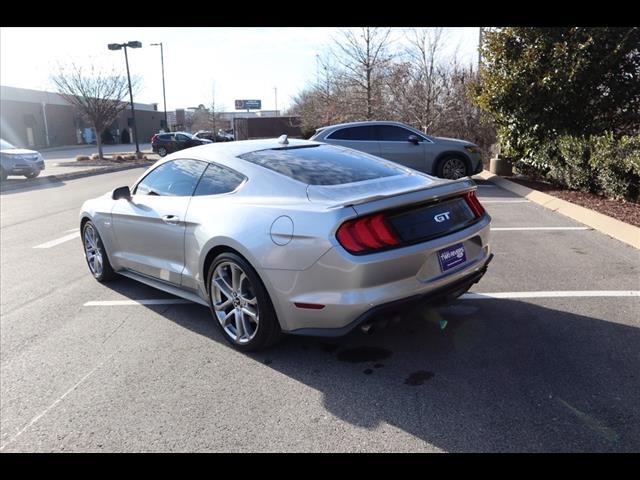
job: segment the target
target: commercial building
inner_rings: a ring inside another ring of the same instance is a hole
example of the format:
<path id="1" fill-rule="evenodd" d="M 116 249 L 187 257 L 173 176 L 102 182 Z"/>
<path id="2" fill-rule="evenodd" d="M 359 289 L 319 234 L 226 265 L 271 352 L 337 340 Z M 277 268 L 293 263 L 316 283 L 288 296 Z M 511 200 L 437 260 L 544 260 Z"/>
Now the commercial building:
<path id="1" fill-rule="evenodd" d="M 97 133 L 74 107 L 57 93 L 4 86 L 0 86 L 0 136 L 7 141 L 19 147 L 40 148 L 80 144 L 95 143 Z M 139 143 L 145 143 L 164 126 L 164 113 L 157 110 L 157 104 L 144 104 L 134 103 Z M 131 143 L 135 141 L 131 121 L 131 112 L 129 108 L 122 112 L 106 132 L 100 132 L 105 143 Z"/>
<path id="2" fill-rule="evenodd" d="M 211 130 L 213 124 L 210 111 L 202 105 L 198 108 L 184 109 L 178 109 L 168 112 L 168 121 L 172 131 L 180 131 L 195 132 L 199 130 Z M 280 110 L 261 110 L 249 112 L 244 111 L 216 112 L 215 117 L 216 130 L 228 130 L 234 128 L 234 119 L 239 118 L 276 117 L 280 116 Z"/>

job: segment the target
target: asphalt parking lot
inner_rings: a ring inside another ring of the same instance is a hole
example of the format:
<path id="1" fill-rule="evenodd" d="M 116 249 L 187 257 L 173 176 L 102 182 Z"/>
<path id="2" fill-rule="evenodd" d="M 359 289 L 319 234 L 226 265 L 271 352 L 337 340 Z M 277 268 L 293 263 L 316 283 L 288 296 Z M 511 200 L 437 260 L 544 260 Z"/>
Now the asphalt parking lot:
<path id="1" fill-rule="evenodd" d="M 484 279 L 466 296 L 448 307 L 420 306 L 405 313 L 403 321 L 368 336 L 358 332 L 337 340 L 289 337 L 266 353 L 239 354 L 226 343 L 206 308 L 193 304 L 172 302 L 175 298 L 125 278 L 101 286 L 88 273 L 78 234 L 78 211 L 82 201 L 135 180 L 143 170 L 130 170 L 1 193 L 0 447 L 1 451 L 391 451 L 395 452 L 578 451 L 640 451 L 640 251 L 490 184 L 481 184 L 478 194 L 493 218 L 492 248 L 495 256 Z M 165 304 L 139 304 L 148 299 L 165 299 Z"/>

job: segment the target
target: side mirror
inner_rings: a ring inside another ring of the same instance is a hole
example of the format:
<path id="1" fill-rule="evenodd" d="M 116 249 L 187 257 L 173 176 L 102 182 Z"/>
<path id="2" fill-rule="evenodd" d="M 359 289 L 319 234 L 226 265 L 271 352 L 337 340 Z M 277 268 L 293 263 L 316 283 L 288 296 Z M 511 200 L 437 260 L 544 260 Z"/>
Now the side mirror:
<path id="1" fill-rule="evenodd" d="M 411 135 L 408 137 L 408 141 L 416 145 L 418 145 L 420 142 L 419 138 L 415 135 Z"/>
<path id="2" fill-rule="evenodd" d="M 114 200 L 118 200 L 123 198 L 129 200 L 131 199 L 131 194 L 130 190 L 128 186 L 125 186 L 114 189 L 112 193 L 112 199 Z"/>

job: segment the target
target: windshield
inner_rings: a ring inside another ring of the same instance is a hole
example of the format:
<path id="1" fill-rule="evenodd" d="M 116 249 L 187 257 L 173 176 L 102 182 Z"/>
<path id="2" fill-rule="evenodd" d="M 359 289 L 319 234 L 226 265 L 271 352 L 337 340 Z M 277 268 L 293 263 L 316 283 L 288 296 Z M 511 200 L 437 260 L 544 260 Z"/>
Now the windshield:
<path id="1" fill-rule="evenodd" d="M 14 149 L 17 148 L 8 142 L 2 139 L 0 139 L 0 149 L 4 150 L 7 149 Z"/>

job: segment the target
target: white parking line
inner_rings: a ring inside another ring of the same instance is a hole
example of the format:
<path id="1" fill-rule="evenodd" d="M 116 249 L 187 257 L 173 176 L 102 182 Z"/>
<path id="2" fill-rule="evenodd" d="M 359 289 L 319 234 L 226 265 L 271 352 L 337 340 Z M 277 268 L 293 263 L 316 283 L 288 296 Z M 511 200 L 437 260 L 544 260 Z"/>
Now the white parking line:
<path id="1" fill-rule="evenodd" d="M 468 293 L 463 294 L 459 299 L 466 300 L 507 299 L 530 298 L 562 298 L 585 297 L 640 297 L 640 290 L 604 291 L 532 291 L 510 292 Z M 86 302 L 83 306 L 130 306 L 153 305 L 190 304 L 194 302 L 184 299 L 175 298 L 173 299 L 151 299 L 129 300 L 95 301 Z"/>
<path id="2" fill-rule="evenodd" d="M 491 227 L 491 231 L 532 231 L 555 230 L 591 230 L 591 227 L 496 227 L 498 228 Z"/>
<path id="3" fill-rule="evenodd" d="M 514 292 L 473 293 L 467 293 L 462 295 L 459 299 L 471 299 L 475 300 L 494 299 L 540 298 L 552 298 L 591 297 L 640 297 L 640 291 L 636 290 L 630 290 L 626 291 L 546 291 Z"/>
<path id="4" fill-rule="evenodd" d="M 76 233 L 72 233 L 51 241 L 35 246 L 32 248 L 43 249 L 50 248 L 74 239 L 80 237 L 79 231 L 74 232 Z"/>
<path id="5" fill-rule="evenodd" d="M 151 305 L 187 304 L 194 303 L 190 301 L 185 299 L 179 299 L 152 299 L 130 300 L 95 301 L 90 301 L 85 303 L 84 306 L 128 306 Z"/>
<path id="6" fill-rule="evenodd" d="M 78 233 L 80 229 L 78 228 L 72 228 L 74 229 L 65 230 L 65 232 L 74 232 L 78 231 Z"/>

